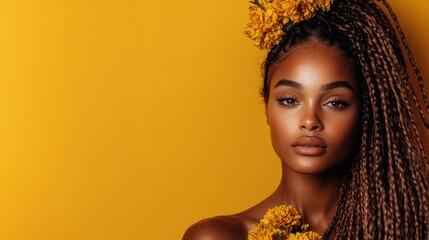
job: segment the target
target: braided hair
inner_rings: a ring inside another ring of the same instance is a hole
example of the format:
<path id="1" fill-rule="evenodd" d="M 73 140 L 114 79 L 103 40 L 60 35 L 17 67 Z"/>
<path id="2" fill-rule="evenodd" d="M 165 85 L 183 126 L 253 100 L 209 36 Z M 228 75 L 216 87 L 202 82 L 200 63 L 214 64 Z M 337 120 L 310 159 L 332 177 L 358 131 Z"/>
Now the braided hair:
<path id="1" fill-rule="evenodd" d="M 405 61 L 396 32 L 398 32 L 413 70 L 417 78 L 425 106 L 425 110 L 429 112 L 429 104 L 423 84 L 423 79 L 406 42 L 405 37 L 391 8 L 385 0 L 378 0 L 379 4 L 366 0 L 335 0 L 330 11 L 317 13 L 313 18 L 293 25 L 278 44 L 271 49 L 262 67 L 264 80 L 261 93 L 266 103 L 269 98 L 269 84 L 272 73 L 293 48 L 312 40 L 324 45 L 337 48 L 349 62 L 352 70 L 358 77 L 361 90 L 361 113 L 359 149 L 351 161 L 350 167 L 345 179 L 336 215 L 325 237 L 333 237 L 337 239 L 426 239 L 429 235 L 429 166 L 416 125 L 412 104 L 416 106 L 425 126 L 429 129 L 429 124 L 425 117 L 424 112 L 410 83 L 410 77 L 407 72 Z M 380 7 L 384 6 L 391 16 L 394 26 Z"/>

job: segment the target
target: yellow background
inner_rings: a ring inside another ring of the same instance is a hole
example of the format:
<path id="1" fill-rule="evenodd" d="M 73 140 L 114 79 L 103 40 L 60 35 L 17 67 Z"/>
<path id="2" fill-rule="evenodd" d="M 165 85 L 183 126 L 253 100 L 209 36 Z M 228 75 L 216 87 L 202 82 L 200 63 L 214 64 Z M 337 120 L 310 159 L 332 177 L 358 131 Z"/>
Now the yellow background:
<path id="1" fill-rule="evenodd" d="M 260 81 L 259 67 L 264 55 L 241 33 L 248 20 L 248 1 L 201 1 L 193 0 L 139 1 L 133 0 L 109 1 L 0 0 L 0 239 L 180 239 L 187 226 L 202 218 L 215 215 L 235 213 L 253 205 L 274 190 L 279 179 L 279 162 L 272 150 L 264 117 L 262 101 L 258 95 Z M 429 3 L 425 0 L 392 1 L 425 78 L 429 79 L 429 33 L 427 29 Z"/>

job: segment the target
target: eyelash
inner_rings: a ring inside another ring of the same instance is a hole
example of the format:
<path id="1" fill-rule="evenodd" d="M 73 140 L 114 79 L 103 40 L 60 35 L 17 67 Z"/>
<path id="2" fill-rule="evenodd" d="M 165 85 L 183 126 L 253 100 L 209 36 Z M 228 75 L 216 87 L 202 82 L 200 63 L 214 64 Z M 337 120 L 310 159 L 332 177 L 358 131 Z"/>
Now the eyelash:
<path id="1" fill-rule="evenodd" d="M 335 99 L 326 103 L 325 105 L 326 105 L 331 108 L 335 110 L 342 110 L 348 107 L 349 105 L 350 104 L 345 101 L 338 98 Z M 336 104 L 340 105 L 338 106 L 332 106 L 328 105 L 333 103 Z"/>
<path id="2" fill-rule="evenodd" d="M 277 99 L 278 103 L 283 106 L 290 107 L 297 105 L 298 105 L 298 100 L 295 98 L 291 96 L 286 96 L 288 97 L 282 97 Z M 291 101 L 294 103 L 286 103 L 286 101 Z"/>
<path id="3" fill-rule="evenodd" d="M 334 110 L 338 110 L 339 111 L 344 109 L 348 107 L 350 105 L 347 102 L 338 98 L 335 99 L 324 104 Z M 299 104 L 298 100 L 294 97 L 292 96 L 288 96 L 286 97 L 282 97 L 277 99 L 278 103 L 283 106 L 290 107 L 291 107 L 295 106 Z"/>

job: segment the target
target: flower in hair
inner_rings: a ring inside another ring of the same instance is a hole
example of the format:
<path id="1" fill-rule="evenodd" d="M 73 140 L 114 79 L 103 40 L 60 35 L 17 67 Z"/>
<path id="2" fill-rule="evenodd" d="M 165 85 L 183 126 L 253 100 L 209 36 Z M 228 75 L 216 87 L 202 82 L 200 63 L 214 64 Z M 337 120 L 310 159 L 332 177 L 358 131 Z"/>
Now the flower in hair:
<path id="1" fill-rule="evenodd" d="M 253 4 L 249 7 L 250 21 L 245 29 L 245 34 L 254 41 L 255 46 L 259 48 L 268 50 L 279 43 L 284 34 L 292 25 L 301 21 L 309 19 L 315 15 L 317 10 L 328 11 L 333 1 L 334 0 L 253 0 L 249 3 Z"/>
<path id="2" fill-rule="evenodd" d="M 316 8 L 317 6 L 315 1 L 311 0 L 296 0 L 282 1 L 276 0 L 272 3 L 274 3 L 275 7 L 277 7 L 282 14 L 283 20 L 286 20 L 287 23 L 289 19 L 290 20 L 294 23 L 309 19 L 315 15 Z"/>
<path id="3" fill-rule="evenodd" d="M 245 34 L 254 41 L 255 45 L 262 49 L 269 49 L 274 45 L 279 43 L 281 38 L 283 35 L 283 27 L 282 20 L 271 3 L 267 4 L 261 1 L 258 5 L 254 5 L 249 7 L 251 21 L 248 25 L 246 29 Z"/>
<path id="4" fill-rule="evenodd" d="M 261 219 L 259 223 L 255 225 L 253 229 L 249 231 L 248 240 L 322 240 L 321 236 L 315 232 L 308 231 L 308 224 L 302 224 L 301 217 L 300 213 L 293 206 L 289 205 L 281 205 L 268 210 L 265 214 L 263 219 Z"/>

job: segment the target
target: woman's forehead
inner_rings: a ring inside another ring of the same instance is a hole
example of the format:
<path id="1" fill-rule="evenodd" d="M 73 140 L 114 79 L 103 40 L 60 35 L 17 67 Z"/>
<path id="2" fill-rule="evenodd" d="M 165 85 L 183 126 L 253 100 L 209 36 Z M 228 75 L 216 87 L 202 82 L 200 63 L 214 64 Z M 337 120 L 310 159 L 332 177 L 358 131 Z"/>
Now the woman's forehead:
<path id="1" fill-rule="evenodd" d="M 337 81 L 344 81 L 348 82 L 352 85 L 356 86 L 356 76 L 349 63 L 341 52 L 334 48 L 324 46 L 320 44 L 312 44 L 310 45 L 303 45 L 292 50 L 284 60 L 277 65 L 275 70 L 272 75 L 271 82 L 271 88 L 277 84 L 277 82 L 283 79 L 291 80 L 299 83 L 304 86 L 319 85 L 324 85 L 330 82 Z"/>

